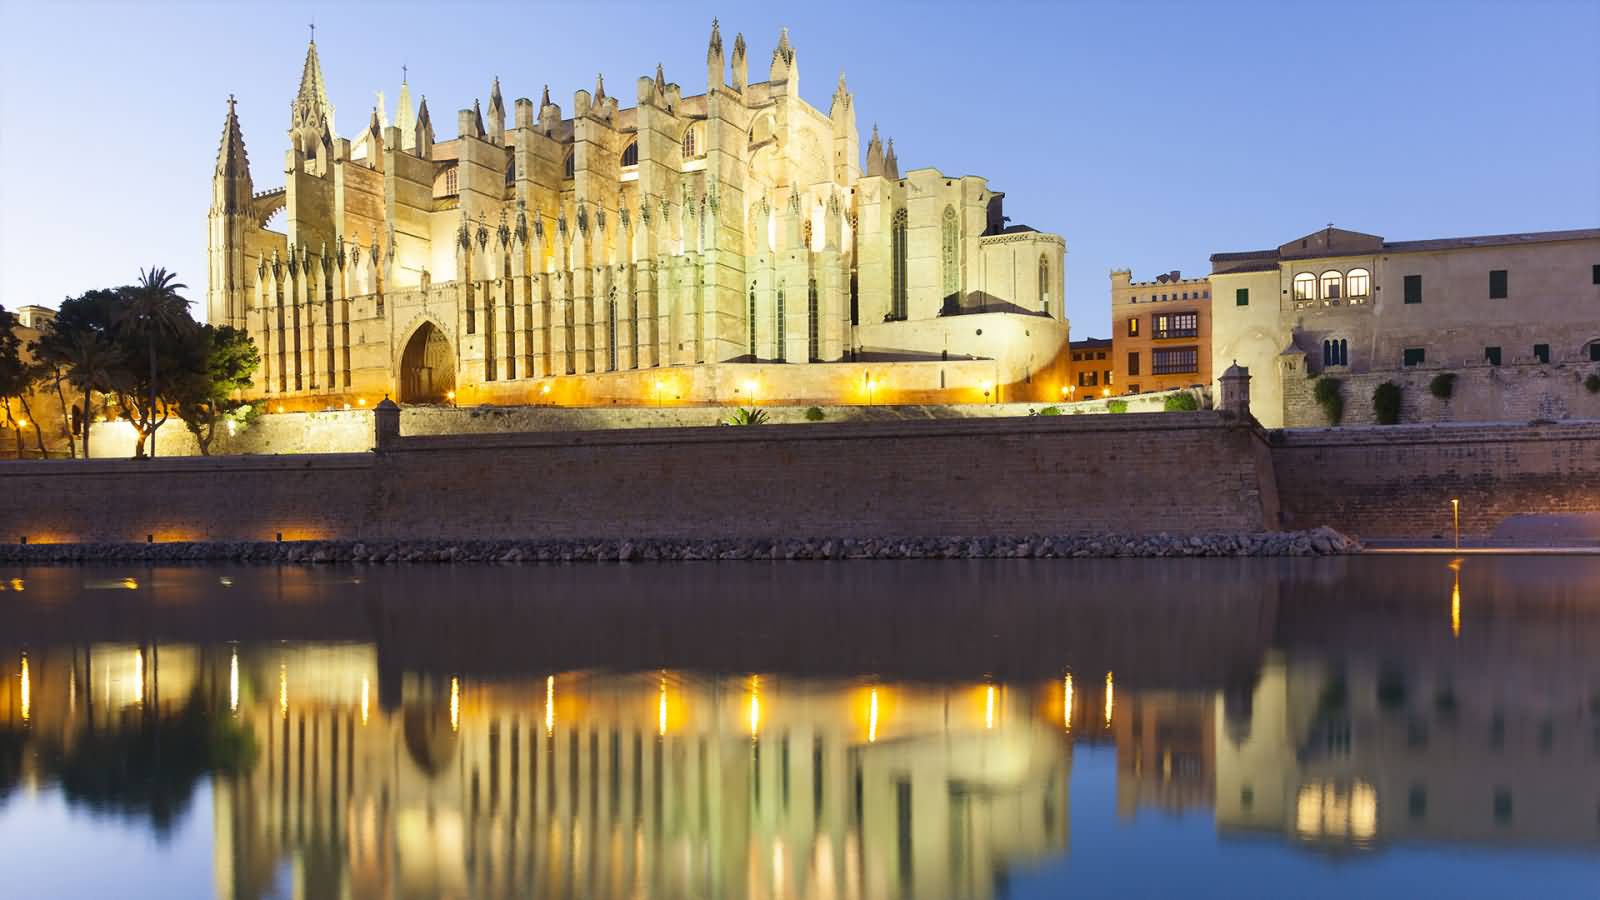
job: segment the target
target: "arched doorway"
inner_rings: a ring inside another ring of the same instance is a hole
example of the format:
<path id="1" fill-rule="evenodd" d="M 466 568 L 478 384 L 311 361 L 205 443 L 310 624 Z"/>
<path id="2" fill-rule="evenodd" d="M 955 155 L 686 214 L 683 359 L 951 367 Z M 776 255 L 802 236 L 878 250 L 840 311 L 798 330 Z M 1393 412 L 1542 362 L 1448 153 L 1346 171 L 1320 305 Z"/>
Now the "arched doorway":
<path id="1" fill-rule="evenodd" d="M 455 378 L 453 352 L 447 339 L 433 323 L 425 322 L 413 333 L 402 354 L 399 377 L 400 401 L 410 403 L 443 402 L 455 386 Z"/>

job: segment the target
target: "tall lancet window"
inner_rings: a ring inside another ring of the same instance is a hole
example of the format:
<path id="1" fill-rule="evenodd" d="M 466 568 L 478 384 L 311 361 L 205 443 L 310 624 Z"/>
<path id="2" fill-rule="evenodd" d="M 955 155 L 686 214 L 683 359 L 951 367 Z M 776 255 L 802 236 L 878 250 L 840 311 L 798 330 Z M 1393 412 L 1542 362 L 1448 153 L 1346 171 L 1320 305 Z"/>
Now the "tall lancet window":
<path id="1" fill-rule="evenodd" d="M 609 362 L 608 371 L 616 371 L 618 367 L 617 324 L 618 318 L 617 291 L 614 284 L 608 292 L 607 327 L 607 339 Z"/>
<path id="2" fill-rule="evenodd" d="M 757 357 L 757 332 L 756 328 L 757 312 L 756 284 L 752 281 L 749 292 L 747 315 L 748 337 L 748 351 L 753 360 Z"/>
<path id="3" fill-rule="evenodd" d="M 817 283 L 815 279 L 810 279 L 808 287 L 808 362 L 820 362 L 819 329 L 819 304 Z"/>
<path id="4" fill-rule="evenodd" d="M 1047 315 L 1050 313 L 1050 269 L 1047 257 L 1041 253 L 1038 264 L 1038 291 L 1042 311 Z"/>
<path id="5" fill-rule="evenodd" d="M 774 358 L 781 362 L 786 361 L 785 348 L 786 330 L 785 326 L 786 302 L 784 283 L 780 281 L 777 288 L 775 304 L 775 345 Z"/>
<path id="6" fill-rule="evenodd" d="M 908 212 L 902 207 L 894 215 L 892 230 L 892 307 L 889 318 L 899 321 L 907 319 L 908 301 Z"/>
<path id="7" fill-rule="evenodd" d="M 959 223 L 957 214 L 953 206 L 947 206 L 943 212 L 942 235 L 942 260 L 944 305 L 947 312 L 953 313 L 959 311 L 960 301 L 959 251 Z"/>

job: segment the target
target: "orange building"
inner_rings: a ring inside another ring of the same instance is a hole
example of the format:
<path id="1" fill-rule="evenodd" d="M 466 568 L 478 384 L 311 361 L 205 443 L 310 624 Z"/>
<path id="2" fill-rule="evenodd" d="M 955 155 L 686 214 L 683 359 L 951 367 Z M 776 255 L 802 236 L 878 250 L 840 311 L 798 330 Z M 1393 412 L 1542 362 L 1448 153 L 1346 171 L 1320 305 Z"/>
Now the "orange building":
<path id="1" fill-rule="evenodd" d="M 1113 390 L 1113 340 L 1091 338 L 1070 342 L 1070 359 L 1064 400 L 1089 399 L 1100 396 L 1108 396 Z"/>
<path id="2" fill-rule="evenodd" d="M 1117 393 L 1145 393 L 1212 383 L 1210 286 L 1208 278 L 1183 279 L 1177 270 L 1160 275 L 1151 282 L 1133 282 L 1129 269 L 1111 272 L 1112 314 L 1114 378 Z"/>

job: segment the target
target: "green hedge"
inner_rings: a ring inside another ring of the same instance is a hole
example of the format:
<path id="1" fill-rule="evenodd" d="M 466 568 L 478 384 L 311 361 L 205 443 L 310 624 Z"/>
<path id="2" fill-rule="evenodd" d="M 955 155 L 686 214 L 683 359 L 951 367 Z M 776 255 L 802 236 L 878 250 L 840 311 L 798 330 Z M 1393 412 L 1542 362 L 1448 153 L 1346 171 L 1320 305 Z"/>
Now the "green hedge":
<path id="1" fill-rule="evenodd" d="M 1385 425 L 1397 424 L 1400 417 L 1401 400 L 1402 392 L 1400 386 L 1391 381 L 1387 381 L 1377 386 L 1372 397 L 1374 415 L 1378 424 Z"/>
<path id="2" fill-rule="evenodd" d="M 1316 381 L 1313 392 L 1315 401 L 1322 409 L 1330 425 L 1336 426 L 1341 423 L 1344 410 L 1344 400 L 1342 391 L 1343 379 L 1328 376 L 1323 376 Z"/>

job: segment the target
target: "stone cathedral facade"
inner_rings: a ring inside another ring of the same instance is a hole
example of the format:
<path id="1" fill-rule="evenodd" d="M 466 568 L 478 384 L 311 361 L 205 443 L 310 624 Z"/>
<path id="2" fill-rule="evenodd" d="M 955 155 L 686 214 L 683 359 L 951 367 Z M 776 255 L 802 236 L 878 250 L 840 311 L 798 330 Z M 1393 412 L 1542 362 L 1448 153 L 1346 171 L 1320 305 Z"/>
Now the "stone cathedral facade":
<path id="1" fill-rule="evenodd" d="M 968 400 L 1054 398 L 1063 380 L 1069 328 L 1064 313 L 1063 238 L 1005 221 L 1002 198 L 981 176 L 949 177 L 930 167 L 901 174 L 892 140 L 885 145 L 873 129 L 863 158 L 854 102 L 841 74 L 826 113 L 801 99 L 798 56 L 785 31 L 772 51 L 766 81 L 751 82 L 745 40 L 736 36 L 727 60 L 719 27 L 712 23 L 705 93 L 689 95 L 660 70 L 635 82 L 635 105 L 624 109 L 603 83 L 575 93 L 570 115 L 549 99 L 505 101 L 496 78 L 487 102 L 457 112 L 455 138 L 438 140 L 426 97 L 413 108 L 410 84 L 402 84 L 392 124 L 380 100 L 355 138 L 339 137 L 314 40 L 292 105 L 281 188 L 256 191 L 235 103 L 231 97 L 215 171 L 209 238 L 208 320 L 247 329 L 263 355 L 257 391 L 300 408 L 387 393 L 406 403 L 455 399 L 489 403 L 854 402 L 860 399 Z"/>

